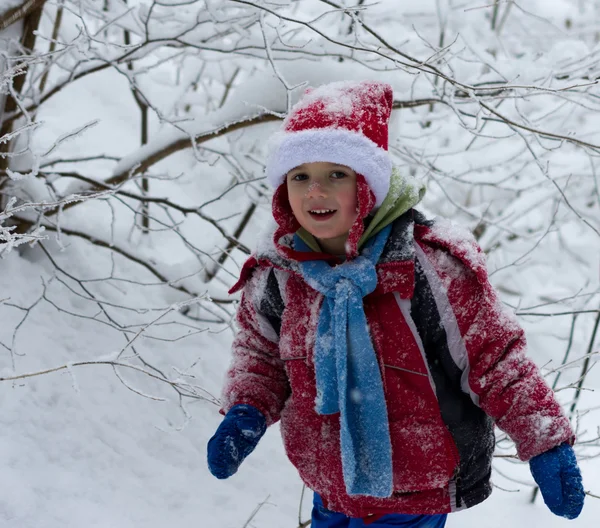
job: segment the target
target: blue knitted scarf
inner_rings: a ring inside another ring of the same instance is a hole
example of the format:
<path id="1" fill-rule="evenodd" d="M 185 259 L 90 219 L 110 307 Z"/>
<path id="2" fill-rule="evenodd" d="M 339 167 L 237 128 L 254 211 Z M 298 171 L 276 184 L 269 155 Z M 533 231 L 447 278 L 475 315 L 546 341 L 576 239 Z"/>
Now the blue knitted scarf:
<path id="1" fill-rule="evenodd" d="M 389 497 L 392 492 L 392 455 L 387 410 L 380 369 L 370 336 L 363 305 L 363 297 L 374 291 L 377 285 L 376 263 L 381 255 L 391 229 L 389 224 L 367 243 L 359 257 L 334 267 L 321 260 L 301 262 L 300 267 L 303 276 L 307 283 L 325 296 L 320 313 L 314 353 L 317 392 L 316 411 L 322 415 L 340 413 L 340 441 L 343 473 L 347 494 L 352 495 L 366 495 L 378 497 Z M 301 251 L 311 251 L 296 234 L 294 241 L 295 248 Z"/>

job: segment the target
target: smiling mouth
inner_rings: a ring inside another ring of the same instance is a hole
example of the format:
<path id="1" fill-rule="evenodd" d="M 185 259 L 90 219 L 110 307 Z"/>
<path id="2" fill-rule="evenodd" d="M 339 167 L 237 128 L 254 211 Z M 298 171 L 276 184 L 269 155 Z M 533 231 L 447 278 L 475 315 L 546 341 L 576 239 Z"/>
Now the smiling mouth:
<path id="1" fill-rule="evenodd" d="M 325 220 L 331 218 L 337 211 L 338 210 L 328 209 L 317 209 L 313 210 L 309 210 L 308 212 L 313 219 L 317 220 Z"/>

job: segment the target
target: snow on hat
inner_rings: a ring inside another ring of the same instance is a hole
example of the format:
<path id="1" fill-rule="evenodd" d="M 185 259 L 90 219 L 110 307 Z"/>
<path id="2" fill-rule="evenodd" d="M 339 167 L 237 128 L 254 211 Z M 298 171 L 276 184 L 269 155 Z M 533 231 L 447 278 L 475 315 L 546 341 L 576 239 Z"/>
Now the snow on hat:
<path id="1" fill-rule="evenodd" d="M 336 82 L 307 90 L 302 98 L 293 108 L 283 124 L 282 131 L 273 138 L 266 169 L 266 176 L 271 185 L 276 188 L 285 181 L 285 175 L 292 169 L 304 163 L 317 162 L 329 162 L 348 166 L 357 173 L 363 175 L 375 196 L 377 206 L 381 205 L 389 189 L 392 164 L 388 151 L 388 124 L 392 108 L 393 92 L 390 85 L 372 81 L 356 82 Z"/>

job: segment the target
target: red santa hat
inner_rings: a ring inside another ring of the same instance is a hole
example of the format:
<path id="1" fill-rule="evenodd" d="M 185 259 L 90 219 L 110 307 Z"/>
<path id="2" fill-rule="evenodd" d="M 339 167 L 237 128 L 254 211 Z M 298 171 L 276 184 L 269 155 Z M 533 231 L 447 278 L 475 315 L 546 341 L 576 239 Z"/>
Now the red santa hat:
<path id="1" fill-rule="evenodd" d="M 283 124 L 282 131 L 273 137 L 266 169 L 266 176 L 271 185 L 276 188 L 283 183 L 288 172 L 301 164 L 313 162 L 329 162 L 347 166 L 364 177 L 375 197 L 377 206 L 381 205 L 389 189 L 392 164 L 388 151 L 388 124 L 392 108 L 393 92 L 390 85 L 372 81 L 356 82 L 336 82 L 307 90 L 303 97 L 292 109 Z"/>

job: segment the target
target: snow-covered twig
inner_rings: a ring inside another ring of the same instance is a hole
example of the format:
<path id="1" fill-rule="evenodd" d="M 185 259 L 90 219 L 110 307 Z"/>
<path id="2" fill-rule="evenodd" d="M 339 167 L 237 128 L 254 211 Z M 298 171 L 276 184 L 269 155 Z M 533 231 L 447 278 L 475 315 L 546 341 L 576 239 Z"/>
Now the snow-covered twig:
<path id="1" fill-rule="evenodd" d="M 219 405 L 219 400 L 215 397 L 210 398 L 204 395 L 207 391 L 203 388 L 181 383 L 159 375 L 146 368 L 141 367 L 121 361 L 97 359 L 99 360 L 72 361 L 59 366 L 41 370 L 6 376 L 0 376 L 0 382 L 21 380 L 50 374 L 83 366 L 109 366 L 113 368 L 117 367 L 134 371 L 145 375 L 153 379 L 166 384 L 181 391 L 186 397 L 204 400 L 215 405 Z"/>

